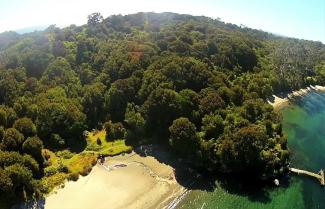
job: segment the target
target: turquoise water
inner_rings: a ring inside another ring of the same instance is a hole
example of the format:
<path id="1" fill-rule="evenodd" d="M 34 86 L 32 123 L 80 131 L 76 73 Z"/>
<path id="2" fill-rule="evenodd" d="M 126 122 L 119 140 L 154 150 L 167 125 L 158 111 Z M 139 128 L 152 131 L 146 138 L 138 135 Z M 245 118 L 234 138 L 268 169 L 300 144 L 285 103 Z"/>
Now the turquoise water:
<path id="1" fill-rule="evenodd" d="M 196 208 L 213 209 L 286 209 L 325 209 L 325 188 L 320 186 L 319 182 L 315 179 L 299 176 L 291 175 L 290 178 L 281 180 L 281 187 L 276 188 L 269 186 L 264 187 L 264 189 L 257 189 L 247 188 L 239 183 L 236 186 L 237 190 L 227 188 L 234 188 L 220 185 L 221 180 L 215 181 L 216 187 L 213 191 L 193 190 L 185 197 L 177 207 L 179 209 L 192 209 Z M 291 166 L 317 172 L 322 168 L 325 169 L 325 93 L 313 92 L 296 101 L 295 103 L 282 111 L 283 118 L 282 120 L 284 132 L 288 135 L 288 146 L 291 152 Z"/>

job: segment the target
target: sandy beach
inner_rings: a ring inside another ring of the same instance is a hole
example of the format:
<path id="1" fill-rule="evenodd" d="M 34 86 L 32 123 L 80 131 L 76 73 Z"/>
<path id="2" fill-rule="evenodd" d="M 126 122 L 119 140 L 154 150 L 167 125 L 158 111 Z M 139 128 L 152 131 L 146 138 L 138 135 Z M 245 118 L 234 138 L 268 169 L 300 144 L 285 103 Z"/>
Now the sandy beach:
<path id="1" fill-rule="evenodd" d="M 325 86 L 321 86 L 317 85 L 315 86 L 310 86 L 306 88 L 291 92 L 281 97 L 276 95 L 273 95 L 273 99 L 268 101 L 268 103 L 272 105 L 275 110 L 278 110 L 289 105 L 291 99 L 295 98 L 296 97 L 303 96 L 310 92 L 315 91 L 325 91 Z"/>
<path id="2" fill-rule="evenodd" d="M 152 156 L 142 157 L 135 153 L 122 156 L 108 157 L 103 165 L 98 164 L 94 166 L 90 174 L 84 177 L 80 177 L 77 182 L 67 182 L 64 188 L 59 189 L 45 199 L 44 209 L 122 209 L 140 209 L 167 208 L 172 200 L 184 193 L 185 189 L 177 183 L 174 174 L 174 169 L 170 166 L 160 162 Z"/>

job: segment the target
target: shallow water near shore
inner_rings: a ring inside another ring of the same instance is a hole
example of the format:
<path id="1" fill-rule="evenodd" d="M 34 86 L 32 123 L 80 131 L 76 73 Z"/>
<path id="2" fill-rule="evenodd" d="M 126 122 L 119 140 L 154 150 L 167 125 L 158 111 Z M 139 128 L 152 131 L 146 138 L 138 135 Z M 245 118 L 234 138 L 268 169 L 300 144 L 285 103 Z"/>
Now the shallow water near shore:
<path id="1" fill-rule="evenodd" d="M 291 175 L 287 182 L 284 179 L 280 180 L 281 186 L 276 188 L 270 186 L 260 191 L 256 190 L 252 191 L 252 187 L 247 189 L 240 186 L 236 185 L 239 189 L 238 191 L 228 190 L 228 187 L 220 186 L 217 181 L 216 187 L 213 192 L 198 190 L 193 190 L 184 198 L 176 208 L 179 209 L 192 209 L 196 208 L 201 209 L 259 209 L 263 208 L 268 209 L 286 209 L 290 208 L 299 209 L 320 209 L 325 208 L 325 188 L 320 186 L 319 182 L 315 179 L 308 177 Z M 325 92 L 311 92 L 304 96 L 296 99 L 296 101 L 288 107 L 282 110 L 283 117 L 282 121 L 284 133 L 288 135 L 288 146 L 291 152 L 291 166 L 297 168 L 309 170 L 317 173 L 321 168 L 325 169 Z"/>

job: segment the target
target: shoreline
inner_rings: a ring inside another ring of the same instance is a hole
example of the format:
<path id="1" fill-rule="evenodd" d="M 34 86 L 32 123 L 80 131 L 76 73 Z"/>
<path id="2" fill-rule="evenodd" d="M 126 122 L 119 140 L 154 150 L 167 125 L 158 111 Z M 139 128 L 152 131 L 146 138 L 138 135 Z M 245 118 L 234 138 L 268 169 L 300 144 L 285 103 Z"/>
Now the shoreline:
<path id="1" fill-rule="evenodd" d="M 310 85 L 310 86 L 285 94 L 285 96 L 281 97 L 276 95 L 272 95 L 273 97 L 273 101 L 267 100 L 268 103 L 273 106 L 274 110 L 276 110 L 277 111 L 290 105 L 290 101 L 294 98 L 297 97 L 301 97 L 311 92 L 316 91 L 316 92 L 319 91 L 325 92 L 325 86 L 316 85 L 314 86 Z"/>
<path id="2" fill-rule="evenodd" d="M 96 164 L 87 176 L 81 176 L 76 182 L 70 181 L 66 182 L 63 188 L 57 189 L 46 197 L 45 196 L 44 209 L 66 209 L 75 208 L 90 209 L 95 207 L 99 209 L 110 208 L 110 209 L 127 208 L 133 209 L 134 208 L 144 209 L 165 208 L 169 209 L 173 208 L 177 205 L 173 204 L 179 197 L 185 194 L 188 190 L 178 183 L 175 177 L 174 168 L 159 161 L 155 158 L 151 156 L 143 157 L 133 152 L 132 154 L 120 155 L 112 157 L 107 157 L 104 165 Z"/>

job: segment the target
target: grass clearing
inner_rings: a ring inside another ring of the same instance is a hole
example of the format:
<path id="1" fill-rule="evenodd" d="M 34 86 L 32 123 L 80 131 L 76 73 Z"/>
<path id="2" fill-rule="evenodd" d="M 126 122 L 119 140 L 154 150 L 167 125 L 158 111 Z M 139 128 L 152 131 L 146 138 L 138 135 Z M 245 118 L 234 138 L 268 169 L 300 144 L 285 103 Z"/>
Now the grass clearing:
<path id="1" fill-rule="evenodd" d="M 93 153 L 79 153 L 81 154 L 74 155 L 72 158 L 64 160 L 63 164 L 66 165 L 70 173 L 78 173 L 82 175 L 86 175 L 91 171 L 92 167 L 96 164 L 97 160 L 97 154 Z"/>
<path id="2" fill-rule="evenodd" d="M 67 178 L 68 176 L 68 174 L 59 172 L 60 173 L 53 174 L 55 175 L 47 176 L 43 177 L 41 181 L 42 188 L 42 192 L 47 193 L 51 192 L 53 189 L 57 187 L 62 185 Z"/>
<path id="3" fill-rule="evenodd" d="M 132 151 L 132 147 L 126 145 L 123 139 L 111 141 L 106 140 L 106 130 L 97 131 L 90 132 L 86 139 L 87 143 L 87 146 L 85 150 L 79 153 L 74 153 L 67 150 L 53 152 L 47 149 L 43 149 L 42 154 L 46 160 L 45 164 L 46 166 L 44 170 L 45 176 L 41 179 L 43 193 L 47 193 L 51 191 L 55 188 L 63 184 L 66 179 L 71 180 L 77 180 L 80 175 L 87 175 L 91 171 L 92 167 L 96 164 L 98 155 L 101 154 L 107 156 L 112 156 L 124 153 L 128 153 Z"/>
<path id="4" fill-rule="evenodd" d="M 121 139 L 120 140 L 108 141 L 106 139 L 106 133 L 105 129 L 100 131 L 90 132 L 87 138 L 87 146 L 86 150 L 91 151 L 93 151 L 106 156 L 112 156 L 124 153 L 128 153 L 132 151 L 132 147 L 128 146 L 125 144 L 125 140 Z"/>

